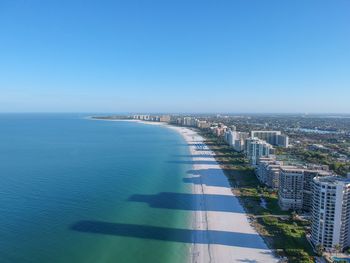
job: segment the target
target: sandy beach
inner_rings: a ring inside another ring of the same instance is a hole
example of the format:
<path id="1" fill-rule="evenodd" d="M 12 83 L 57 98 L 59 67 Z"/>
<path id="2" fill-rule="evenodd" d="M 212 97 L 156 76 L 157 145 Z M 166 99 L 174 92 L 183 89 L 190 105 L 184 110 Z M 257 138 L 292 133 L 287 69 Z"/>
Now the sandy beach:
<path id="1" fill-rule="evenodd" d="M 190 176 L 184 180 L 193 183 L 193 194 L 199 196 L 193 216 L 193 229 L 203 231 L 194 231 L 194 242 L 191 254 L 191 262 L 216 262 L 220 263 L 229 262 L 278 262 L 278 260 L 267 246 L 261 237 L 250 224 L 247 215 L 238 200 L 233 194 L 228 181 L 221 168 L 214 158 L 214 154 L 203 142 L 203 138 L 194 131 L 188 128 L 168 126 L 169 128 L 177 130 L 184 138 L 189 145 L 193 166 Z"/>

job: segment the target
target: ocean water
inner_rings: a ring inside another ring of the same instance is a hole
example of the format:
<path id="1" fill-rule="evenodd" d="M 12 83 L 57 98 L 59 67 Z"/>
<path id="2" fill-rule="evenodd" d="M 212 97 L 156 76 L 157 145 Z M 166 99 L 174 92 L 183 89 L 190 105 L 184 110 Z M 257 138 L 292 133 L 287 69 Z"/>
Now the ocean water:
<path id="1" fill-rule="evenodd" d="M 188 156 L 188 149 L 180 134 L 168 128 L 129 122 L 96 121 L 85 119 L 83 115 L 65 114 L 1 114 L 0 122 L 0 262 L 23 263 L 28 262 L 32 263 L 81 262 L 87 263 L 110 262 L 186 262 L 189 252 L 191 238 L 188 232 L 178 231 L 191 227 L 190 211 L 175 209 L 191 201 L 191 185 L 183 183 L 183 179 L 191 168 L 182 158 Z"/>

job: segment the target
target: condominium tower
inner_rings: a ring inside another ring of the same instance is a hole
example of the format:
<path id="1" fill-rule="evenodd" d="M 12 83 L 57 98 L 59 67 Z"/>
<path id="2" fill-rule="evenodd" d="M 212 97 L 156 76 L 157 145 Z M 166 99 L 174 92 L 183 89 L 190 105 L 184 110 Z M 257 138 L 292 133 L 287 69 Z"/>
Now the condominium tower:
<path id="1" fill-rule="evenodd" d="M 247 140 L 246 138 L 245 149 L 246 155 L 252 165 L 256 166 L 259 159 L 259 158 L 264 156 L 267 157 L 273 152 L 273 147 L 268 143 L 264 141 L 257 138 L 248 138 Z"/>
<path id="2" fill-rule="evenodd" d="M 278 146 L 287 147 L 289 146 L 289 140 L 288 136 L 284 135 L 281 134 L 281 131 L 251 131 L 251 138 L 256 137 L 269 143 L 269 144 Z"/>
<path id="3" fill-rule="evenodd" d="M 321 245 L 328 251 L 333 250 L 337 245 L 342 251 L 345 248 L 350 246 L 350 200 L 350 179 L 336 176 L 328 176 L 326 177 L 314 177 L 313 182 L 312 221 L 311 234 L 311 240 L 315 246 Z"/>
<path id="4" fill-rule="evenodd" d="M 296 167 L 290 167 L 282 166 L 280 172 L 279 190 L 278 192 L 279 196 L 278 201 L 280 206 L 282 210 L 301 210 L 303 205 L 303 169 Z"/>

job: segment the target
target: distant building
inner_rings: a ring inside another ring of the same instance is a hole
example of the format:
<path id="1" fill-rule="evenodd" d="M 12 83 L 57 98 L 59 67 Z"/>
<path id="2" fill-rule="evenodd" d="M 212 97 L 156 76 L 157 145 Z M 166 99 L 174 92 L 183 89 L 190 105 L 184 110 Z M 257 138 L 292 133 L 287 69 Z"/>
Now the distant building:
<path id="1" fill-rule="evenodd" d="M 340 248 L 342 250 L 350 246 L 350 179 L 336 176 L 326 177 L 315 177 L 313 181 L 312 218 L 311 235 L 311 241 L 315 246 L 322 245 L 327 251 L 332 251 L 337 244 Z"/>
<path id="2" fill-rule="evenodd" d="M 278 146 L 287 148 L 289 145 L 289 137 L 286 135 L 276 135 L 276 145 Z"/>
<path id="3" fill-rule="evenodd" d="M 195 126 L 195 118 L 191 117 L 184 117 L 183 120 L 183 125 L 186 126 L 191 127 Z"/>
<path id="4" fill-rule="evenodd" d="M 160 118 L 160 122 L 164 122 L 169 123 L 170 121 L 170 115 L 162 115 Z"/>
<path id="5" fill-rule="evenodd" d="M 225 136 L 226 131 L 228 130 L 227 126 L 224 125 L 220 123 L 216 126 L 210 127 L 211 130 L 213 134 L 219 137 L 221 136 Z"/>
<path id="6" fill-rule="evenodd" d="M 134 115 L 133 118 L 139 120 L 149 121 L 150 119 L 150 115 Z"/>
<path id="7" fill-rule="evenodd" d="M 206 121 L 201 121 L 197 120 L 197 127 L 200 129 L 206 129 L 210 128 L 210 123 L 209 123 Z"/>
<path id="8" fill-rule="evenodd" d="M 234 143 L 234 131 L 230 130 L 232 129 L 227 129 L 225 133 L 224 134 L 224 139 L 226 143 L 232 147 Z"/>
<path id="9" fill-rule="evenodd" d="M 269 144 L 284 147 L 288 147 L 289 145 L 289 137 L 285 135 L 282 135 L 280 131 L 251 131 L 251 138 L 256 137 L 269 143 Z"/>

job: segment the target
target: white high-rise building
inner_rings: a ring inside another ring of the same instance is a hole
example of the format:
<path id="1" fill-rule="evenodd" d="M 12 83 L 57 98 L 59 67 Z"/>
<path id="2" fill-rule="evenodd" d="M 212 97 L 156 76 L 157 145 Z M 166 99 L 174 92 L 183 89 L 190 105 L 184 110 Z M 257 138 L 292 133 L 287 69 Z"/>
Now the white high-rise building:
<path id="1" fill-rule="evenodd" d="M 244 150 L 245 146 L 245 142 L 248 137 L 249 137 L 249 133 L 245 132 L 240 132 L 234 131 L 233 136 L 234 140 L 233 141 L 233 146 L 234 150 L 238 151 L 240 152 Z"/>
<path id="2" fill-rule="evenodd" d="M 228 144 L 232 147 L 233 147 L 235 138 L 235 133 L 237 132 L 230 130 L 232 129 L 228 129 L 228 131 L 227 129 L 224 135 L 224 138 L 227 144 Z"/>
<path id="3" fill-rule="evenodd" d="M 312 209 L 312 195 L 313 179 L 317 176 L 330 176 L 333 174 L 330 172 L 325 170 L 313 169 L 306 169 L 305 171 L 304 169 L 303 186 L 303 210 L 309 213 Z"/>
<path id="4" fill-rule="evenodd" d="M 312 217 L 311 238 L 314 246 L 321 245 L 328 251 L 334 250 L 335 246 L 339 246 L 342 251 L 343 249 L 350 246 L 350 179 L 336 176 L 327 176 L 325 177 L 314 177 L 313 182 Z"/>
<path id="5" fill-rule="evenodd" d="M 246 154 L 247 158 L 249 159 L 251 164 L 255 166 L 260 157 L 269 157 L 273 150 L 273 147 L 268 143 L 264 141 L 257 138 L 250 138 L 246 139 L 246 146 L 245 144 Z"/>

